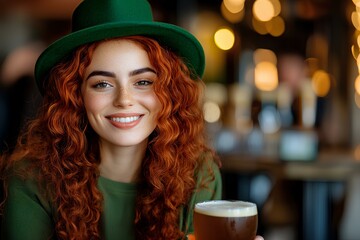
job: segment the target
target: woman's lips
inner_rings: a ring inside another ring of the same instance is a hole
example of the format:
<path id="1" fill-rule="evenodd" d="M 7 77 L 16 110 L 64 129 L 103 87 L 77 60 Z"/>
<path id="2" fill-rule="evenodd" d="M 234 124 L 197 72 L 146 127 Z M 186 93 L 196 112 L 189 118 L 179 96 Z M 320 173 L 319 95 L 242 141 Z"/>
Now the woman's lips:
<path id="1" fill-rule="evenodd" d="M 110 118 L 111 121 L 113 121 L 121 123 L 130 123 L 135 121 L 139 119 L 141 117 L 139 116 L 131 116 L 129 117 L 118 117 Z"/>
<path id="2" fill-rule="evenodd" d="M 108 116 L 106 117 L 112 125 L 118 128 L 124 129 L 128 129 L 134 127 L 140 122 L 143 115 L 139 114 L 123 114 L 119 115 L 114 115 Z"/>

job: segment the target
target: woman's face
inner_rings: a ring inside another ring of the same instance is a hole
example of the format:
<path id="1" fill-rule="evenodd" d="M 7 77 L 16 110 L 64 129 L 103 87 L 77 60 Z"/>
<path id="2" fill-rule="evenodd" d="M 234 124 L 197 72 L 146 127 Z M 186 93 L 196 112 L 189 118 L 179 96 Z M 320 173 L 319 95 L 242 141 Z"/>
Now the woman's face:
<path id="1" fill-rule="evenodd" d="M 149 60 L 147 53 L 138 45 L 133 42 L 126 40 L 115 40 L 102 43 L 96 48 L 93 54 L 91 63 L 86 69 L 81 89 L 85 107 L 90 124 L 94 130 L 100 137 L 102 143 L 118 146 L 134 146 L 145 142 L 153 131 L 157 124 L 156 119 L 161 106 L 159 101 L 153 90 L 153 83 L 158 80 L 156 72 Z"/>

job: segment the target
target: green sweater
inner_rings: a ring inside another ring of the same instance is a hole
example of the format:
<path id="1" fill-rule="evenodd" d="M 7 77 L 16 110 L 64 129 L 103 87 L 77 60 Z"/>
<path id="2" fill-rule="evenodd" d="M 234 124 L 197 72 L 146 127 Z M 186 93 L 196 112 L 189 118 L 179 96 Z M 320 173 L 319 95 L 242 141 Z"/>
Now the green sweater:
<path id="1" fill-rule="evenodd" d="M 22 240 L 27 239 L 42 240 L 49 239 L 54 230 L 54 214 L 55 212 L 53 204 L 43 197 L 39 192 L 36 182 L 29 180 L 23 180 L 17 177 L 13 177 L 9 182 L 8 191 L 8 197 L 5 206 L 2 227 L 1 239 L 12 240 Z M 100 176 L 98 182 L 98 186 L 103 195 L 104 201 L 104 209 L 101 226 L 103 239 L 110 240 L 119 240 L 124 239 L 128 240 L 135 239 L 133 227 L 135 212 L 136 184 L 116 182 Z M 220 172 L 216 164 L 211 164 L 215 174 L 215 178 L 210 181 L 206 188 L 200 188 L 202 182 L 210 179 L 205 167 L 197 175 L 197 187 L 188 204 L 180 209 L 180 214 L 179 225 L 181 230 L 188 234 L 193 232 L 193 223 L 192 225 L 193 209 L 195 203 L 213 199 L 221 199 L 222 185 Z"/>

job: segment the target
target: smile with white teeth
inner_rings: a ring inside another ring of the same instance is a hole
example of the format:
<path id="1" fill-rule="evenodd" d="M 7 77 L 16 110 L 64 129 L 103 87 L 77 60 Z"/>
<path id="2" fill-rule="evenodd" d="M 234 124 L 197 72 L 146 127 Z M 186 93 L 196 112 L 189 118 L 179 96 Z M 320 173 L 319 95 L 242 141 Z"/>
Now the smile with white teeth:
<path id="1" fill-rule="evenodd" d="M 135 121 L 139 119 L 141 117 L 139 116 L 132 116 L 128 117 L 119 117 L 109 118 L 113 121 L 123 123 L 130 123 Z"/>

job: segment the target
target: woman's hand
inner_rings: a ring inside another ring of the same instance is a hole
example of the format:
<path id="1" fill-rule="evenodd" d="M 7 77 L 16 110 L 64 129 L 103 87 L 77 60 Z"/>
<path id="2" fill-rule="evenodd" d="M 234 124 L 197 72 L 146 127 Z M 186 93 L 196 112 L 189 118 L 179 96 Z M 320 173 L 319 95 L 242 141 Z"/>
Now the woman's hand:
<path id="1" fill-rule="evenodd" d="M 264 240 L 264 238 L 260 236 L 256 236 L 254 240 Z"/>

